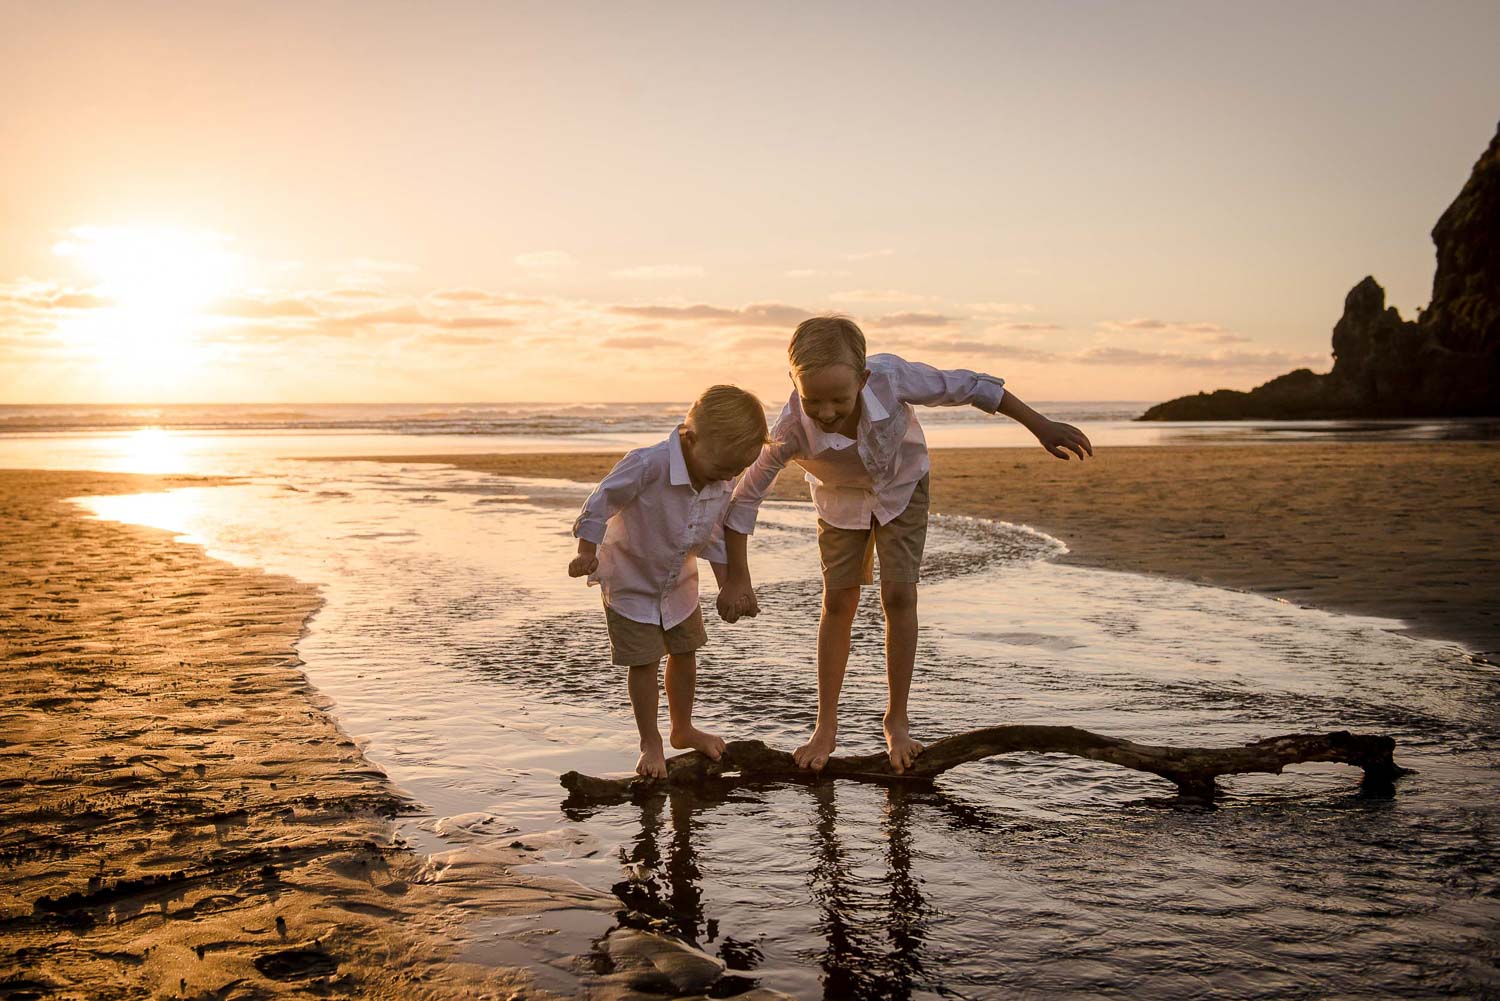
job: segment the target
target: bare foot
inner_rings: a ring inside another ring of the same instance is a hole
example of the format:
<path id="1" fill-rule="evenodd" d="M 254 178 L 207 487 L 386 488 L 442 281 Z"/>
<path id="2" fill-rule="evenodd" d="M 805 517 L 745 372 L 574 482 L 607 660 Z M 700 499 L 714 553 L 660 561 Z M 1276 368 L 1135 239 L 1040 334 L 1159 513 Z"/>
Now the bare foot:
<path id="1" fill-rule="evenodd" d="M 636 766 L 636 773 L 642 777 L 663 779 L 667 777 L 667 770 L 662 744 L 658 742 L 651 746 L 642 743 L 642 751 Z"/>
<path id="2" fill-rule="evenodd" d="M 836 731 L 823 729 L 819 727 L 808 742 L 793 752 L 794 760 L 799 767 L 819 771 L 823 769 L 836 746 Z"/>
<path id="3" fill-rule="evenodd" d="M 725 749 L 725 741 L 719 737 L 690 726 L 684 731 L 672 731 L 669 738 L 672 747 L 679 749 L 695 749 L 715 761 L 720 759 Z"/>
<path id="4" fill-rule="evenodd" d="M 884 727 L 888 748 L 888 757 L 894 769 L 899 775 L 909 769 L 924 749 L 923 745 L 910 737 L 907 724 L 886 721 Z"/>

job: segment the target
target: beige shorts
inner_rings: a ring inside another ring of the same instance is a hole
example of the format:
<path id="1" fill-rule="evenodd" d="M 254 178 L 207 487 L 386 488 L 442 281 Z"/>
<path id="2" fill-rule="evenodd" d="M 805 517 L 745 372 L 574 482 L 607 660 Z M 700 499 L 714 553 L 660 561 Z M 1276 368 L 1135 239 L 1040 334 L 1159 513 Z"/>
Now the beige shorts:
<path id="1" fill-rule="evenodd" d="M 818 541 L 825 588 L 844 588 L 873 584 L 875 555 L 878 551 L 882 582 L 915 583 L 920 580 L 920 567 L 925 543 L 929 504 L 928 477 L 924 476 L 917 484 L 906 510 L 886 524 L 880 526 L 873 517 L 870 529 L 846 529 L 834 527 L 818 519 Z"/>
<path id="2" fill-rule="evenodd" d="M 695 608 L 690 616 L 670 629 L 663 629 L 659 624 L 639 622 L 622 616 L 606 605 L 605 610 L 613 664 L 619 666 L 637 666 L 658 663 L 664 654 L 690 654 L 703 646 L 707 639 L 701 608 Z"/>

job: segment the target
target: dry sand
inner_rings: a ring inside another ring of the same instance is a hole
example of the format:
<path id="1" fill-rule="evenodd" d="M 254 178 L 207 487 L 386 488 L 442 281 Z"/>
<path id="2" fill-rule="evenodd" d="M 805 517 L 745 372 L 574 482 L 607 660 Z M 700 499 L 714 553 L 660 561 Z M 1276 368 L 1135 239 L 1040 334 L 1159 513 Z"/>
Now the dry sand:
<path id="1" fill-rule="evenodd" d="M 939 449 L 933 451 L 932 510 L 1028 524 L 1063 540 L 1071 550 L 1063 561 L 1124 571 L 1160 574 L 1272 595 L 1300 604 L 1404 620 L 1414 634 L 1458 642 L 1500 660 L 1500 445 L 1489 443 L 1296 444 L 1250 446 L 1138 447 L 1101 450 L 1087 463 L 1058 461 L 1038 449 Z M 598 481 L 619 456 L 606 454 L 401 456 L 389 462 L 440 462 L 499 474 Z M 795 466 L 776 485 L 776 497 L 806 500 L 806 488 Z"/>
<path id="2" fill-rule="evenodd" d="M 308 686 L 293 647 L 319 598 L 307 585 L 219 563 L 162 532 L 87 519 L 66 496 L 166 489 L 188 478 L 8 471 L 0 472 L 0 813 L 0 996 L 49 998 L 350 996 L 400 998 L 537 996 L 527 972 L 456 962 L 470 915 L 519 918 L 543 908 L 610 907 L 614 901 L 571 884 L 520 877 L 508 869 L 537 847 L 421 857 L 398 844 L 391 819 L 402 801 L 328 715 L 326 703 Z"/>

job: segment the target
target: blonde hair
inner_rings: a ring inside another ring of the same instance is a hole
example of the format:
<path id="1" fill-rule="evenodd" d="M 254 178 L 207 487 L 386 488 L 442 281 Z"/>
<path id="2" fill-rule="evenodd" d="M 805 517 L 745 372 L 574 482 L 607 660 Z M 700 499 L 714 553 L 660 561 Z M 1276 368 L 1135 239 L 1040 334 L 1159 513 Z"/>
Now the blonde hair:
<path id="1" fill-rule="evenodd" d="M 809 318 L 798 324 L 788 348 L 789 363 L 794 374 L 817 370 L 840 364 L 851 365 L 858 374 L 866 369 L 866 337 L 852 319 L 842 315 L 833 314 Z"/>
<path id="2" fill-rule="evenodd" d="M 748 455 L 752 450 L 758 451 L 762 445 L 770 441 L 764 408 L 760 400 L 751 393 L 731 385 L 715 385 L 706 390 L 692 405 L 686 417 L 686 425 L 702 437 L 736 456 Z"/>

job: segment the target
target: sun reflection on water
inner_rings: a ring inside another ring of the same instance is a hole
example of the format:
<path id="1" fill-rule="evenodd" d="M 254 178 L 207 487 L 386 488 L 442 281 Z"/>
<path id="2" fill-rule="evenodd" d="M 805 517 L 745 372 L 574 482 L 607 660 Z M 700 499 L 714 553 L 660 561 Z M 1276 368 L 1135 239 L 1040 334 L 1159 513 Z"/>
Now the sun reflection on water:
<path id="1" fill-rule="evenodd" d="M 188 471 L 189 463 L 186 449 L 180 436 L 159 427 L 145 427 L 120 437 L 116 441 L 118 450 L 110 466 L 113 471 L 157 474 L 183 472 Z"/>

